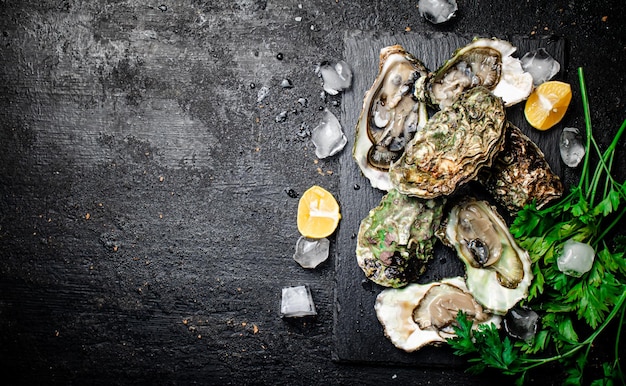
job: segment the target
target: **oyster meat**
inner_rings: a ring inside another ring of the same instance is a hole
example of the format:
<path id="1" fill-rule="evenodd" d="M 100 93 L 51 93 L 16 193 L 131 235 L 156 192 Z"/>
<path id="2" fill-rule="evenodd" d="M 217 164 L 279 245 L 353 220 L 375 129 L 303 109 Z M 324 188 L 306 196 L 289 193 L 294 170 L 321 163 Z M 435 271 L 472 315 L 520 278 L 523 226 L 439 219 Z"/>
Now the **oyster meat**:
<path id="1" fill-rule="evenodd" d="M 369 279 L 382 286 L 399 288 L 417 280 L 418 276 L 424 272 L 427 263 L 432 257 L 434 244 L 436 240 L 434 233 L 440 224 L 444 203 L 443 199 L 429 200 L 424 200 L 400 194 L 397 190 L 391 190 L 382 199 L 379 205 L 371 210 L 366 218 L 362 220 L 359 228 L 356 251 L 357 262 Z"/>
<path id="2" fill-rule="evenodd" d="M 411 284 L 401 289 L 385 289 L 377 297 L 375 304 L 375 310 L 379 321 L 383 327 L 385 334 L 395 346 L 408 352 L 417 350 L 424 346 L 432 344 L 440 344 L 455 336 L 452 326 L 459 311 L 463 311 L 469 319 L 474 320 L 474 328 L 480 324 L 493 323 L 499 328 L 501 318 L 486 312 L 476 301 L 468 291 L 464 281 L 460 276 L 426 284 Z"/>
<path id="3" fill-rule="evenodd" d="M 511 55 L 517 50 L 512 44 L 506 41 L 494 38 L 475 38 L 470 44 L 455 51 L 452 57 L 447 61 L 436 71 L 417 81 L 415 88 L 415 92 L 418 99 L 426 101 L 431 106 L 443 108 L 452 104 L 464 90 L 479 86 L 485 87 L 504 100 L 506 106 L 510 106 L 527 98 L 533 89 L 533 79 L 531 74 L 523 70 L 520 60 Z"/>
<path id="4" fill-rule="evenodd" d="M 404 153 L 397 162 L 392 164 L 389 173 L 392 184 L 402 193 L 423 198 L 430 198 L 453 193 L 458 186 L 475 178 L 482 167 L 491 165 L 496 155 L 504 147 L 506 115 L 504 106 L 500 98 L 495 96 L 486 87 L 475 87 L 461 95 L 452 105 L 441 110 L 434 114 L 423 129 L 419 131 L 407 145 Z"/>
<path id="5" fill-rule="evenodd" d="M 467 198 L 452 208 L 442 227 L 437 232 L 437 236 L 447 245 L 453 247 L 466 266 L 466 283 L 469 291 L 480 304 L 494 314 L 503 315 L 512 307 L 527 296 L 527 291 L 532 279 L 531 264 L 528 252 L 520 248 L 512 237 L 504 220 L 488 202 L 471 198 Z"/>
<path id="6" fill-rule="evenodd" d="M 478 176 L 478 180 L 482 183 L 493 196 L 496 201 L 507 208 L 511 213 L 515 213 L 534 200 L 537 208 L 541 208 L 552 200 L 560 197 L 563 192 L 563 185 L 558 175 L 554 174 L 539 147 L 518 128 L 509 122 L 506 134 L 505 148 L 496 158 L 491 168 L 482 170 Z"/>
<path id="7" fill-rule="evenodd" d="M 353 155 L 363 174 L 369 179 L 372 186 L 385 191 L 391 190 L 391 184 L 387 173 L 390 163 L 398 159 L 404 151 L 405 145 L 424 124 L 428 118 L 425 104 L 417 102 L 413 96 L 413 90 L 414 82 L 420 77 L 425 77 L 428 72 L 424 65 L 399 45 L 395 45 L 382 48 L 380 53 L 378 74 L 373 84 L 366 94 L 356 129 L 356 138 L 353 150 Z"/>

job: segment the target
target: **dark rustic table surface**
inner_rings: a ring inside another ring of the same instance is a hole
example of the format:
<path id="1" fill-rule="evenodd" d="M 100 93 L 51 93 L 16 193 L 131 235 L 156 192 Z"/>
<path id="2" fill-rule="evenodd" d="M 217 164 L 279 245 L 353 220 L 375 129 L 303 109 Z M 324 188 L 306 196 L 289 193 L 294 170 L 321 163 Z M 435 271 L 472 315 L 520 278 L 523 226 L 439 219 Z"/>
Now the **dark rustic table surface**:
<path id="1" fill-rule="evenodd" d="M 491 383 L 494 375 L 472 376 L 464 373 L 462 365 L 445 366 L 395 365 L 350 360 L 344 349 L 350 335 L 336 337 L 336 300 L 337 280 L 337 233 L 331 239 L 331 257 L 315 270 L 305 270 L 291 259 L 299 233 L 295 221 L 298 196 L 314 183 L 334 192 L 343 208 L 352 205 L 341 193 L 341 186 L 350 186 L 340 160 L 353 142 L 340 155 L 318 161 L 311 141 L 301 133 L 317 125 L 325 107 L 344 120 L 355 112 L 345 111 L 344 98 L 360 99 L 353 89 L 337 96 L 324 95 L 315 67 L 322 62 L 346 59 L 349 48 L 367 42 L 375 53 L 379 42 L 418 39 L 438 33 L 565 41 L 566 53 L 560 79 L 572 84 L 575 98 L 562 125 L 584 127 L 576 69 L 584 67 L 592 109 L 592 119 L 598 139 L 604 147 L 625 116 L 626 19 L 622 0 L 584 1 L 458 1 L 459 11 L 450 23 L 434 26 L 418 15 L 417 0 L 387 1 L 310 0 L 160 1 L 2 0 L 0 47 L 0 360 L 3 378 L 19 384 L 422 384 L 442 385 Z M 282 287 L 305 284 L 311 288 L 318 315 L 312 318 L 289 320 L 278 315 Z M 563 171 L 566 182 L 576 178 L 577 169 Z M 362 64 L 355 63 L 355 78 L 363 74 Z M 270 91 L 263 100 L 257 99 L 264 86 Z M 290 79 L 293 88 L 282 88 L 281 80 Z M 534 383 L 545 383 L 539 375 L 532 375 Z M 286 120 L 275 119 L 285 110 Z M 617 166 L 625 170 L 623 156 Z"/>

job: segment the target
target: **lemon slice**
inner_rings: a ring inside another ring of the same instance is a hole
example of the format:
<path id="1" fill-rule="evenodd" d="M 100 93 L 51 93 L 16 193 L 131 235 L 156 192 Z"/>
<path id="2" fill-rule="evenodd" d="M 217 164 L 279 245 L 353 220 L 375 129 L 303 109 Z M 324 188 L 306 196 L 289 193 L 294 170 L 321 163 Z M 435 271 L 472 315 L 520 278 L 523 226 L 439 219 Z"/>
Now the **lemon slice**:
<path id="1" fill-rule="evenodd" d="M 320 186 L 314 185 L 303 194 L 299 201 L 297 216 L 297 224 L 299 232 L 305 237 L 316 239 L 324 238 L 332 234 L 336 229 L 341 217 L 338 203 L 332 194 Z"/>
<path id="2" fill-rule="evenodd" d="M 569 84 L 558 81 L 549 81 L 541 84 L 531 93 L 526 102 L 524 112 L 526 118 L 530 125 L 539 130 L 546 130 L 552 127 L 561 121 L 570 103 L 572 96 L 571 88 Z"/>

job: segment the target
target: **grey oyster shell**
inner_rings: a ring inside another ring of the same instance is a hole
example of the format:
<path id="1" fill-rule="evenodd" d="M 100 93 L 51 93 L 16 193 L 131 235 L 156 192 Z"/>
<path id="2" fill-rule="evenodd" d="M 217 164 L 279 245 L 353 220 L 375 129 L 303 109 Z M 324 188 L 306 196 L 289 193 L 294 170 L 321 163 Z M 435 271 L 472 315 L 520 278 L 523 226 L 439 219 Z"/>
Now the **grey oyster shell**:
<path id="1" fill-rule="evenodd" d="M 430 106 L 443 108 L 452 104 L 458 97 L 463 92 L 474 87 L 481 86 L 485 87 L 504 100 L 506 106 L 510 106 L 527 98 L 533 89 L 533 79 L 531 74 L 523 70 L 520 60 L 511 55 L 517 50 L 511 43 L 499 39 L 475 38 L 470 44 L 455 51 L 452 57 L 443 64 L 439 69 L 416 82 L 415 92 L 418 99 L 426 101 Z"/>
<path id="2" fill-rule="evenodd" d="M 428 119 L 426 104 L 418 102 L 413 95 L 413 87 L 417 78 L 425 77 L 428 71 L 423 64 L 399 45 L 383 47 L 380 52 L 378 74 L 371 87 L 365 95 L 362 108 L 356 128 L 356 138 L 353 150 L 353 155 L 364 176 L 369 179 L 372 187 L 387 191 L 392 188 L 387 171 L 391 163 L 399 158 L 403 152 L 406 144 Z"/>
<path id="3" fill-rule="evenodd" d="M 457 187 L 475 178 L 482 167 L 491 165 L 496 155 L 504 146 L 506 121 L 505 110 L 502 100 L 483 87 L 476 87 L 462 94 L 452 105 L 441 110 L 434 114 L 423 129 L 418 132 L 407 146 L 403 155 L 397 162 L 393 163 L 389 171 L 391 182 L 401 193 L 427 199 L 453 193 Z"/>
<path id="4" fill-rule="evenodd" d="M 400 194 L 397 190 L 390 190 L 381 200 L 380 204 L 371 210 L 366 218 L 362 220 L 358 234 L 356 250 L 357 261 L 367 278 L 382 286 L 398 288 L 415 281 L 424 272 L 427 262 L 433 257 L 433 247 L 436 240 L 434 233 L 438 227 L 443 213 L 443 207 L 445 203 L 443 199 L 429 200 L 424 200 Z"/>
<path id="5" fill-rule="evenodd" d="M 459 310 L 465 312 L 468 318 L 473 320 L 473 328 L 478 328 L 479 325 L 492 323 L 499 327 L 501 321 L 501 317 L 485 312 L 468 291 L 463 279 L 459 276 L 425 284 L 411 284 L 401 289 L 385 289 L 377 296 L 374 308 L 378 319 L 383 327 L 386 337 L 398 348 L 408 352 L 413 352 L 427 345 L 441 345 L 448 339 L 456 336 L 452 327 L 454 321 Z"/>
<path id="6" fill-rule="evenodd" d="M 527 296 L 529 287 L 532 280 L 531 262 L 528 252 L 518 246 L 510 233 L 507 225 L 495 208 L 485 201 L 467 198 L 452 208 L 448 216 L 436 233 L 443 243 L 455 249 L 459 258 L 464 262 L 466 269 L 466 283 L 469 291 L 480 304 L 488 311 L 498 315 L 503 315 L 512 307 Z"/>
<path id="7" fill-rule="evenodd" d="M 506 134 L 505 147 L 498 155 L 491 168 L 483 169 L 478 176 L 478 180 L 484 185 L 498 203 L 504 206 L 513 214 L 520 210 L 526 205 L 534 201 L 539 209 L 551 201 L 558 198 L 562 195 L 564 188 L 559 176 L 553 173 L 540 148 L 518 128 L 509 122 Z"/>

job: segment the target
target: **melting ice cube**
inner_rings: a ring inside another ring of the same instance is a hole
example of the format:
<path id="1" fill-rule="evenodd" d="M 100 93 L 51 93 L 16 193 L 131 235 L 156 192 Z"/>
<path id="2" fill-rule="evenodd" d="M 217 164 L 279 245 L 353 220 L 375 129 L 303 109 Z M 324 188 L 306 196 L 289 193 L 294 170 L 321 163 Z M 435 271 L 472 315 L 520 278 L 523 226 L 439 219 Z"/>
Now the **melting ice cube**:
<path id="1" fill-rule="evenodd" d="M 307 286 L 296 286 L 292 287 L 287 287 L 282 289 L 281 311 L 280 312 L 282 317 L 300 317 L 317 315 L 310 290 Z"/>
<path id="2" fill-rule="evenodd" d="M 312 141 L 316 147 L 316 156 L 321 159 L 334 155 L 343 149 L 347 143 L 347 139 L 343 132 L 339 121 L 333 113 L 326 108 L 323 118 L 319 125 L 314 128 L 311 133 L 311 137 Z"/>
<path id="3" fill-rule="evenodd" d="M 420 15 L 433 24 L 437 24 L 445 22 L 451 19 L 454 15 L 458 8 L 456 0 L 419 0 L 418 5 Z"/>
<path id="4" fill-rule="evenodd" d="M 351 86 L 352 78 L 352 72 L 350 66 L 344 61 L 339 61 L 333 65 L 329 63 L 324 63 L 317 67 L 316 71 L 323 81 L 323 87 L 326 92 L 331 95 L 335 95 Z"/>
<path id="5" fill-rule="evenodd" d="M 295 247 L 294 260 L 300 264 L 304 268 L 314 268 L 316 267 L 327 259 L 329 255 L 329 247 L 330 243 L 327 238 L 317 239 L 310 239 L 303 236 L 298 239 Z"/>
<path id="6" fill-rule="evenodd" d="M 557 261 L 557 265 L 559 270 L 567 275 L 575 277 L 579 277 L 590 270 L 594 261 L 595 253 L 594 249 L 588 244 L 569 239 L 564 243 L 562 252 Z"/>
<path id="7" fill-rule="evenodd" d="M 257 92 L 257 102 L 261 102 L 262 101 L 266 98 L 270 91 L 270 90 L 268 87 L 264 86 Z"/>
<path id="8" fill-rule="evenodd" d="M 560 65 L 543 47 L 527 53 L 520 59 L 523 70 L 531 74 L 533 78 L 533 82 L 535 86 L 545 82 L 553 78 L 560 70 Z"/>
<path id="9" fill-rule="evenodd" d="M 561 133 L 559 145 L 561 158 L 566 165 L 570 167 L 577 167 L 585 155 L 585 147 L 582 142 L 582 139 L 577 128 L 565 127 Z"/>
<path id="10" fill-rule="evenodd" d="M 513 337 L 523 340 L 528 340 L 534 337 L 536 333 L 539 316 L 535 311 L 527 308 L 516 307 L 509 311 L 504 319 L 504 326 L 507 333 Z"/>

